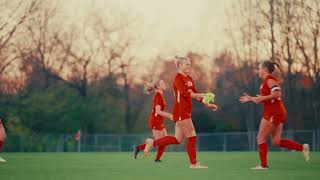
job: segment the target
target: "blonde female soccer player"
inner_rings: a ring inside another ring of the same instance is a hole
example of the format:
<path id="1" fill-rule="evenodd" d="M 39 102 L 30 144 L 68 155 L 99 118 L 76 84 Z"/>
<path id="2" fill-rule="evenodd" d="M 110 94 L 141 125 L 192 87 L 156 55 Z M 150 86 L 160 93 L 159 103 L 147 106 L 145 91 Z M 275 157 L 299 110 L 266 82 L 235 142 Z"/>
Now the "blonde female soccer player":
<path id="1" fill-rule="evenodd" d="M 166 136 L 162 138 L 154 140 L 152 139 L 147 139 L 146 141 L 145 154 L 147 154 L 152 147 L 167 145 L 172 144 L 180 144 L 185 137 L 187 140 L 186 147 L 189 158 L 190 164 L 190 168 L 195 169 L 209 168 L 206 166 L 201 165 L 197 160 L 196 153 L 196 134 L 194 126 L 191 118 L 192 106 L 192 98 L 195 98 L 202 102 L 202 100 L 206 95 L 202 93 L 198 93 L 195 87 L 193 79 L 189 76 L 190 72 L 191 63 L 189 58 L 185 57 L 176 57 L 176 64 L 178 71 L 175 77 L 173 85 L 174 90 L 175 100 L 173 110 L 173 119 L 175 123 L 175 136 Z M 214 111 L 217 111 L 218 106 L 212 103 L 205 103 L 206 106 Z"/>

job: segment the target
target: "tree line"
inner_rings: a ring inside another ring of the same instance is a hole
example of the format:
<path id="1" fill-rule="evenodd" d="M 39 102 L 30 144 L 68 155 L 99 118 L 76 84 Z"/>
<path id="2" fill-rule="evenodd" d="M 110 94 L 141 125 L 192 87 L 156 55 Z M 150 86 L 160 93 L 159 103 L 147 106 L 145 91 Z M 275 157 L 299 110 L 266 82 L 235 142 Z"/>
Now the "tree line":
<path id="1" fill-rule="evenodd" d="M 144 83 L 163 78 L 169 88 L 165 94 L 169 112 L 172 108 L 173 94 L 171 87 L 176 70 L 174 62 L 156 54 L 147 62 L 143 62 L 132 53 L 132 49 L 138 44 L 143 42 L 135 30 L 140 17 L 131 17 L 118 14 L 104 14 L 90 6 L 83 22 L 70 22 L 61 11 L 62 1 L 36 0 L 3 0 L 0 4 L 0 102 L 1 106 L 0 114 L 9 133 L 72 133 L 80 129 L 85 133 L 148 133 L 148 120 L 150 113 L 151 97 L 142 92 Z M 216 95 L 216 101 L 220 108 L 215 114 L 195 101 L 193 116 L 197 132 L 251 131 L 256 130 L 261 117 L 261 107 L 252 104 L 242 105 L 238 102 L 238 98 L 244 91 L 253 94 L 258 93 L 260 82 L 256 73 L 257 65 L 262 61 L 268 58 L 282 66 L 277 75 L 282 81 L 285 102 L 288 112 L 288 129 L 320 129 L 320 73 L 319 50 L 320 3 L 316 0 L 241 0 L 234 2 L 234 7 L 226 10 L 227 24 L 225 31 L 229 45 L 222 51 L 214 55 L 195 52 L 191 50 L 186 54 L 192 61 L 192 75 L 200 91 L 213 91 Z M 142 67 L 147 71 L 137 73 L 137 69 Z M 168 128 L 173 129 L 173 124 L 167 121 Z"/>

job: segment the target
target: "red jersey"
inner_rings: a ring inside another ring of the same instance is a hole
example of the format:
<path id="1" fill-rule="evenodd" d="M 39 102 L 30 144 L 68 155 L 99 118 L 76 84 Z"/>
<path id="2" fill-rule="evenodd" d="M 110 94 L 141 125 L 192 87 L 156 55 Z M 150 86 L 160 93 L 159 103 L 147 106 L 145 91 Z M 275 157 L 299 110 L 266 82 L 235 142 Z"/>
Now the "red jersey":
<path id="1" fill-rule="evenodd" d="M 162 94 L 158 92 L 156 92 L 153 98 L 152 107 L 152 112 L 149 121 L 149 125 L 150 129 L 161 130 L 164 128 L 165 128 L 163 121 L 164 121 L 164 117 L 161 116 L 156 113 L 156 106 L 159 105 L 160 105 L 161 109 L 161 111 L 164 111 L 166 106 L 166 104 L 164 98 Z"/>
<path id="2" fill-rule="evenodd" d="M 286 110 L 283 102 L 280 96 L 279 98 L 266 100 L 262 102 L 263 104 L 263 116 L 265 119 L 275 123 L 284 123 L 286 119 Z M 279 82 L 279 80 L 273 76 L 272 75 L 268 75 L 263 82 L 263 83 L 260 87 L 260 95 L 262 96 L 266 96 L 271 94 L 271 89 L 272 88 L 268 87 L 267 81 L 271 79 L 277 82 Z"/>
<path id="3" fill-rule="evenodd" d="M 185 76 L 179 73 L 177 73 L 173 84 L 174 90 L 175 100 L 173 108 L 173 120 L 176 121 L 183 120 L 191 118 L 192 106 L 191 92 L 197 93 L 197 91 L 194 85 L 194 81 L 191 77 L 187 75 Z"/>

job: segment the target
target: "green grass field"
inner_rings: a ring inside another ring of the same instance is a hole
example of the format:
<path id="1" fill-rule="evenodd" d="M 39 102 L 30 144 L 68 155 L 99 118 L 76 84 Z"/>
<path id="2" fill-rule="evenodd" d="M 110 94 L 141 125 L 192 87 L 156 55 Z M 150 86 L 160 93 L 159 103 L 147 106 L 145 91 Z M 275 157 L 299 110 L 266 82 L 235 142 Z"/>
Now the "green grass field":
<path id="1" fill-rule="evenodd" d="M 256 165 L 258 161 L 257 153 L 253 152 L 202 152 L 198 153 L 198 157 L 202 164 L 208 165 L 210 169 L 194 170 L 188 168 L 188 158 L 186 153 L 169 153 L 164 154 L 162 163 L 155 163 L 153 160 L 155 153 L 149 157 L 145 158 L 141 156 L 137 159 L 133 159 L 132 155 L 129 151 L 128 153 L 4 153 L 0 155 L 9 162 L 0 164 L 0 180 L 110 180 L 117 179 L 140 180 L 203 180 L 207 179 L 222 180 L 248 180 L 252 179 L 257 180 L 273 180 L 277 179 L 282 180 L 304 180 L 311 180 L 320 179 L 320 153 L 313 153 L 311 162 L 305 163 L 301 154 L 296 152 L 271 152 L 269 155 L 269 163 L 270 169 L 265 171 L 257 171 L 249 170 L 249 167 Z"/>

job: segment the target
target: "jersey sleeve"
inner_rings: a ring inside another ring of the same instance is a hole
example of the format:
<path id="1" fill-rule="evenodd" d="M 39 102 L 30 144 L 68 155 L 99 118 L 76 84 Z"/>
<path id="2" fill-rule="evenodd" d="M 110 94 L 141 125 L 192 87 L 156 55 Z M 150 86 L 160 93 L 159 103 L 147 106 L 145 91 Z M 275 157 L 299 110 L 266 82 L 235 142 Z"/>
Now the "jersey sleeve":
<path id="1" fill-rule="evenodd" d="M 192 78 L 191 77 L 192 84 L 193 82 L 192 91 L 195 93 L 199 93 Z M 202 103 L 202 98 L 196 98 L 197 101 Z"/>
<path id="2" fill-rule="evenodd" d="M 192 78 L 191 77 L 192 84 L 193 82 L 192 90 L 194 93 L 198 93 L 198 91 Z"/>

